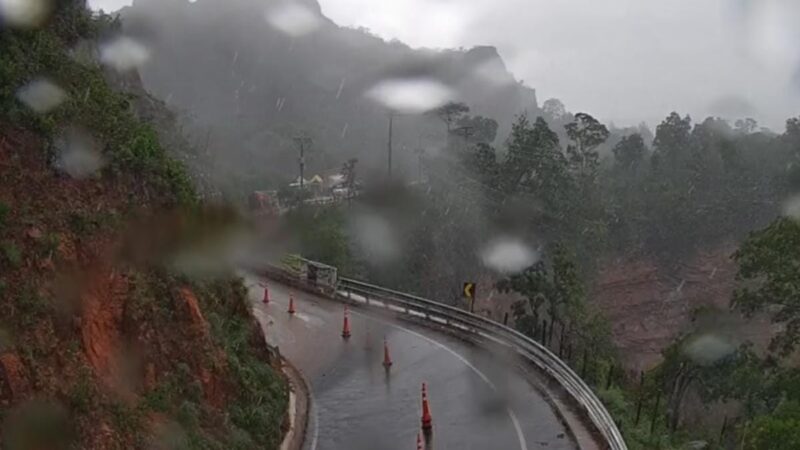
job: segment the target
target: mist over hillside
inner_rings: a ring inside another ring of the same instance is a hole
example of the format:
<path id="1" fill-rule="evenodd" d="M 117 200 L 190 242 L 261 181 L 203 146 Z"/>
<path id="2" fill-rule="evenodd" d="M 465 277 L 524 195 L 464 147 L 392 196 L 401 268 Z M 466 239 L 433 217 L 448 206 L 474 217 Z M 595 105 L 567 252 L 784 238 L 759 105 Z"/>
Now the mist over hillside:
<path id="1" fill-rule="evenodd" d="M 412 49 L 399 42 L 387 42 L 366 31 L 340 27 L 322 15 L 315 0 L 296 2 L 237 0 L 221 3 L 207 0 L 190 3 L 180 0 L 140 0 L 121 12 L 125 32 L 143 43 L 151 53 L 148 63 L 139 70 L 146 88 L 173 107 L 186 112 L 188 130 L 200 148 L 207 148 L 216 158 L 216 175 L 225 190 L 245 191 L 261 187 L 268 181 L 296 179 L 298 152 L 293 139 L 299 135 L 308 135 L 315 141 L 306 158 L 309 172 L 339 168 L 347 158 L 359 158 L 361 169 L 384 174 L 386 169 L 389 107 L 368 97 L 368 91 L 383 81 L 406 83 L 434 83 L 448 89 L 447 99 L 466 103 L 475 115 L 489 116 L 499 122 L 498 139 L 505 139 L 515 116 L 524 111 L 536 116 L 540 112 L 534 90 L 516 81 L 493 46 L 464 50 L 438 50 Z M 395 173 L 410 179 L 416 172 L 416 149 L 425 148 L 430 154 L 447 140 L 443 122 L 418 110 L 394 118 L 393 139 Z M 232 173 L 237 174 L 237 187 L 225 182 Z"/>

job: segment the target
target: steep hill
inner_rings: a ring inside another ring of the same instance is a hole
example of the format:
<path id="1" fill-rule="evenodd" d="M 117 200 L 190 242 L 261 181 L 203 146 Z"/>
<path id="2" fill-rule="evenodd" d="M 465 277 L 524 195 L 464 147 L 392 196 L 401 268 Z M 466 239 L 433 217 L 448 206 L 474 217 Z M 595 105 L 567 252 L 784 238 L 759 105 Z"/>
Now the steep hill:
<path id="1" fill-rule="evenodd" d="M 229 173 L 237 173 L 240 182 L 254 188 L 270 179 L 287 179 L 296 175 L 298 153 L 292 138 L 302 132 L 313 136 L 315 143 L 307 158 L 312 171 L 339 167 L 348 157 L 358 157 L 363 167 L 385 170 L 388 108 L 365 97 L 365 93 L 382 80 L 434 80 L 453 90 L 452 99 L 468 103 L 474 113 L 494 118 L 500 123 L 499 139 L 505 139 L 514 115 L 527 110 L 532 113 L 539 111 L 534 91 L 515 80 L 494 47 L 479 47 L 468 50 L 417 50 L 395 41 L 389 43 L 365 31 L 340 27 L 323 16 L 315 0 L 296 2 L 248 0 L 214 1 L 138 0 L 121 14 L 125 31 L 144 44 L 152 54 L 141 71 L 145 87 L 172 106 L 191 112 L 195 138 L 202 143 L 207 140 L 217 159 L 218 179 L 226 181 Z M 445 141 L 445 125 L 429 115 L 404 115 L 394 119 L 395 166 L 410 177 L 416 173 L 414 148 L 421 147 L 433 148 Z M 269 18 L 290 4 L 302 9 L 310 30 L 303 35 L 271 26 Z"/>
<path id="2" fill-rule="evenodd" d="M 97 62 L 81 58 L 77 47 L 92 47 L 100 35 L 116 33 L 108 18 L 92 18 L 82 0 L 63 0 L 43 25 L 30 29 L 0 29 L 0 280 L 0 407 L 2 447 L 10 449 L 113 448 L 278 448 L 289 395 L 260 330 L 251 317 L 243 285 L 229 274 L 208 280 L 178 273 L 164 261 L 182 240 L 208 218 L 182 165 L 161 146 L 154 129 L 139 119 L 132 105 L 148 101 L 112 90 Z"/>

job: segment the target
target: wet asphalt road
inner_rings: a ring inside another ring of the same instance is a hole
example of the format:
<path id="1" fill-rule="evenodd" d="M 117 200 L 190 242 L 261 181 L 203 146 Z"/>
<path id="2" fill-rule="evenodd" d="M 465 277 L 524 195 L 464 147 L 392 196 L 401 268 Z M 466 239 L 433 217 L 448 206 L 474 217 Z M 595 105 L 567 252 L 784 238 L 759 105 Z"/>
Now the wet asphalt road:
<path id="1" fill-rule="evenodd" d="M 550 406 L 515 367 L 513 358 L 502 349 L 484 350 L 450 336 L 402 321 L 389 321 L 356 308 L 350 310 L 352 337 L 348 340 L 341 338 L 344 305 L 300 292 L 294 292 L 296 315 L 288 314 L 288 288 L 269 281 L 271 303 L 262 305 L 263 289 L 255 279 L 248 281 L 255 314 L 263 325 L 267 339 L 303 373 L 311 385 L 312 409 L 305 450 L 385 450 L 415 449 L 416 436 L 420 429 L 421 402 L 420 389 L 423 381 L 428 384 L 430 404 L 434 427 L 427 450 L 577 449 L 576 445 Z M 393 364 L 388 373 L 382 365 L 384 336 L 388 343 Z"/>

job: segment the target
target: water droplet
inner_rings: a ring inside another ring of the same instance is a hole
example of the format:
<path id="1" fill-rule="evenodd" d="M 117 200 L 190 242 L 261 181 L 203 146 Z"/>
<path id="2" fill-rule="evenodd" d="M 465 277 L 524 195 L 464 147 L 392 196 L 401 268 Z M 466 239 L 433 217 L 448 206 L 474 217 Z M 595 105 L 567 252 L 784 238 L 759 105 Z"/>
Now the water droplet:
<path id="1" fill-rule="evenodd" d="M 796 220 L 800 220 L 800 194 L 792 197 L 785 202 L 784 201 L 783 210 L 785 215 L 791 218 Z"/>
<path id="2" fill-rule="evenodd" d="M 288 2 L 269 9 L 266 14 L 266 18 L 269 24 L 278 30 L 292 37 L 299 37 L 316 31 L 321 26 L 321 19 L 309 9 L 299 4 L 291 2 Z"/>
<path id="3" fill-rule="evenodd" d="M 100 51 L 100 58 L 102 62 L 120 72 L 126 72 L 137 68 L 143 65 L 150 57 L 150 51 L 142 44 L 128 37 L 122 36 L 108 42 L 101 46 Z"/>
<path id="4" fill-rule="evenodd" d="M 75 128 L 70 128 L 65 131 L 55 140 L 54 144 L 57 151 L 56 167 L 74 178 L 81 179 L 93 176 L 99 172 L 105 164 L 105 159 L 100 151 L 100 147 L 93 137 L 88 133 L 82 130 Z"/>
<path id="5" fill-rule="evenodd" d="M 492 241 L 482 250 L 480 255 L 484 265 L 502 273 L 510 274 L 519 272 L 532 265 L 539 259 L 539 255 L 520 239 L 511 237 L 502 237 Z"/>
<path id="6" fill-rule="evenodd" d="M 341 133 L 341 137 L 343 140 L 346 136 L 349 128 L 349 123 L 345 123 Z"/>
<path id="7" fill-rule="evenodd" d="M 52 3 L 48 0 L 0 0 L 0 23 L 9 25 L 14 28 L 34 28 L 42 25 L 49 15 L 52 9 Z"/>
<path id="8" fill-rule="evenodd" d="M 385 263 L 396 259 L 400 253 L 400 249 L 395 232 L 388 220 L 380 216 L 373 214 L 364 214 L 363 213 L 354 217 L 352 224 L 353 233 L 356 243 L 361 249 L 368 260 L 374 263 Z"/>
<path id="9" fill-rule="evenodd" d="M 422 113 L 442 105 L 455 96 L 452 90 L 437 80 L 426 78 L 399 78 L 383 80 L 368 90 L 365 95 L 369 98 L 380 103 L 393 110 L 404 113 Z"/>
<path id="10" fill-rule="evenodd" d="M 22 88 L 17 93 L 17 98 L 27 106 L 37 113 L 46 113 L 51 111 L 57 107 L 67 99 L 67 94 L 58 86 L 46 79 L 41 78 L 31 82 Z"/>
<path id="11" fill-rule="evenodd" d="M 732 354 L 735 350 L 735 346 L 720 336 L 712 334 L 705 334 L 694 339 L 685 346 L 684 351 L 689 358 L 696 363 L 702 365 L 710 365 Z"/>

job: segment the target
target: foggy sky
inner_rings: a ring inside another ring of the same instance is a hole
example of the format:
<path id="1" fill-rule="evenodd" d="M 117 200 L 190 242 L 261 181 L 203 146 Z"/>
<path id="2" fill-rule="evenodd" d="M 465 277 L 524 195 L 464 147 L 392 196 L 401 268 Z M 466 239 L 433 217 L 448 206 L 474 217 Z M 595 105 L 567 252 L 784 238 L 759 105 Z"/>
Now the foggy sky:
<path id="1" fill-rule="evenodd" d="M 560 98 L 572 112 L 587 111 L 604 120 L 627 126 L 642 121 L 655 125 L 672 110 L 692 114 L 697 120 L 709 114 L 731 118 L 750 116 L 780 132 L 787 117 L 800 115 L 800 26 L 800 3 L 795 0 L 679 0 L 663 1 L 617 0 L 385 0 L 319 0 L 326 15 L 342 26 L 362 26 L 387 39 L 396 38 L 414 47 L 468 47 L 487 44 L 496 46 L 515 76 L 536 89 L 540 102 L 550 97 Z M 88 0 L 93 7 L 112 11 L 131 0 Z"/>

